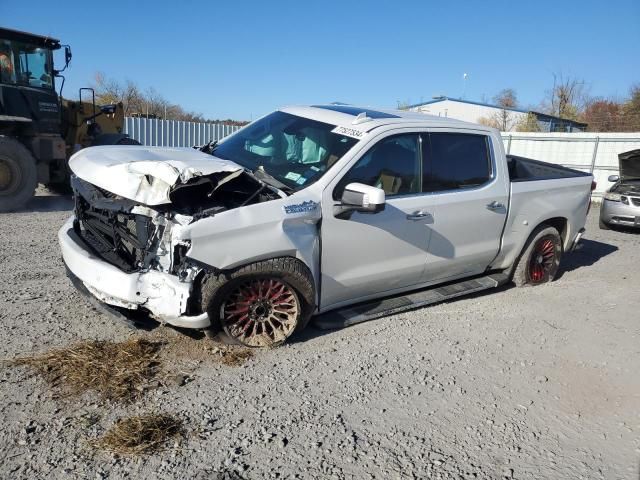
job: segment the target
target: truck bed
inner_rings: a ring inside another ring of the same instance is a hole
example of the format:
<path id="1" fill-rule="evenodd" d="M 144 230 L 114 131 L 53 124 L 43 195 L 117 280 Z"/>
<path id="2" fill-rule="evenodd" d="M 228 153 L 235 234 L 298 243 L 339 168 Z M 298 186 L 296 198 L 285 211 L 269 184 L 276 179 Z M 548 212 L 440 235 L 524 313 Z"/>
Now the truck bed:
<path id="1" fill-rule="evenodd" d="M 518 156 L 512 155 L 507 155 L 507 160 L 509 175 L 511 182 L 516 182 L 545 180 L 588 176 L 591 174 L 558 165 Z"/>
<path id="2" fill-rule="evenodd" d="M 515 262 L 531 232 L 531 227 L 546 222 L 557 225 L 564 241 L 563 247 L 565 251 L 569 249 L 574 238 L 584 226 L 590 200 L 592 176 L 588 173 L 557 165 L 517 156 L 507 155 L 507 162 L 510 180 L 510 202 L 500 252 L 492 267 L 497 268 L 507 268 Z"/>

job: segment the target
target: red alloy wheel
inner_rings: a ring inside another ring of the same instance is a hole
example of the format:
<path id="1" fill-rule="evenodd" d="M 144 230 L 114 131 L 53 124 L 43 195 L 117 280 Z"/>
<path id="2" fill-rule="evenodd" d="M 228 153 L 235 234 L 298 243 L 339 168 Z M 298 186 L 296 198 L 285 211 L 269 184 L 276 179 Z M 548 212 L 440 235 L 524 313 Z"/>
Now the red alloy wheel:
<path id="1" fill-rule="evenodd" d="M 533 250 L 529 262 L 529 279 L 531 283 L 541 283 L 547 280 L 555 262 L 556 256 L 556 247 L 554 243 L 551 239 L 544 237 L 539 240 Z"/>
<path id="2" fill-rule="evenodd" d="M 252 279 L 240 284 L 231 291 L 226 300 L 222 303 L 220 316 L 225 330 L 231 337 L 248 346 L 257 347 L 269 346 L 284 341 L 296 329 L 300 308 L 298 297 L 294 290 L 280 279 L 270 279 Z"/>

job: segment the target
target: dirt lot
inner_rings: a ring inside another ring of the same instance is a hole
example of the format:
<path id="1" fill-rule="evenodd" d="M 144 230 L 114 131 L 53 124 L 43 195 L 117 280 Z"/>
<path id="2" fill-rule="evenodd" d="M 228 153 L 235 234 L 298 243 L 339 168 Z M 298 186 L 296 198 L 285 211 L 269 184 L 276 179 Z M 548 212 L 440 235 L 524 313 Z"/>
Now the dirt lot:
<path id="1" fill-rule="evenodd" d="M 312 329 L 283 348 L 258 352 L 239 367 L 220 363 L 207 340 L 190 339 L 164 327 L 150 332 L 134 331 L 92 308 L 73 288 L 65 276 L 56 241 L 56 231 L 69 214 L 70 200 L 60 197 L 36 197 L 26 212 L 0 215 L 0 357 L 8 359 L 27 353 L 45 351 L 90 338 L 122 341 L 138 336 L 162 337 L 180 345 L 164 353 L 163 362 L 177 376 L 149 391 L 132 404 L 108 403 L 91 393 L 62 399 L 27 368 L 3 365 L 0 371 L 0 478 L 59 478 L 382 478 L 640 478 L 640 234 L 598 230 L 596 210 L 590 217 L 583 250 L 565 257 L 561 278 L 548 286 L 521 289 L 509 288 L 363 324 L 340 331 L 324 332 Z M 157 454 L 139 457 L 118 457 L 90 446 L 118 418 L 152 412 L 175 414 L 186 423 L 186 437 Z"/>

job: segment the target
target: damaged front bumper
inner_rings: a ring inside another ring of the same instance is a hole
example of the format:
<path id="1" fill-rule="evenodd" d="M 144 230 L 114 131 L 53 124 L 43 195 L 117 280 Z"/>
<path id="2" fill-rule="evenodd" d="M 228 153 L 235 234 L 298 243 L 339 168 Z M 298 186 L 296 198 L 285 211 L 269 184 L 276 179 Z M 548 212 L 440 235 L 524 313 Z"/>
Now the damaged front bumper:
<path id="1" fill-rule="evenodd" d="M 193 286 L 193 281 L 182 281 L 175 275 L 154 270 L 127 273 L 93 255 L 90 249 L 76 233 L 73 226 L 74 217 L 71 217 L 59 231 L 58 236 L 64 262 L 71 273 L 80 280 L 90 293 L 100 301 L 109 305 L 130 310 L 141 310 L 148 311 L 152 317 L 161 322 L 184 328 L 205 328 L 210 326 L 210 321 L 206 312 L 195 316 L 186 315 L 188 302 Z"/>

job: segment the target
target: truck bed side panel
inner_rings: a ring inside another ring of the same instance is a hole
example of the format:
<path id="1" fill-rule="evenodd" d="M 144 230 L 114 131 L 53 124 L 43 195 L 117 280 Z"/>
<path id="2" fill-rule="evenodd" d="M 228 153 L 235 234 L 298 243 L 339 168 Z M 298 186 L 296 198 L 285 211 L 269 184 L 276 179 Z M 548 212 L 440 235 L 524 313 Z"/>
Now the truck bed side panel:
<path id="1" fill-rule="evenodd" d="M 512 182 L 533 181 L 567 178 L 584 177 L 591 175 L 588 173 L 584 172 L 559 165 L 514 155 L 507 155 L 507 160 L 509 177 Z"/>
<path id="2" fill-rule="evenodd" d="M 564 250 L 568 249 L 580 229 L 584 228 L 589 201 L 592 177 L 588 175 L 571 178 L 511 182 L 511 198 L 509 212 L 503 236 L 501 252 L 492 264 L 490 268 L 501 269 L 510 267 L 521 252 L 526 241 L 536 227 L 545 221 L 554 218 L 562 218 L 567 219 L 567 228 L 564 239 Z"/>

